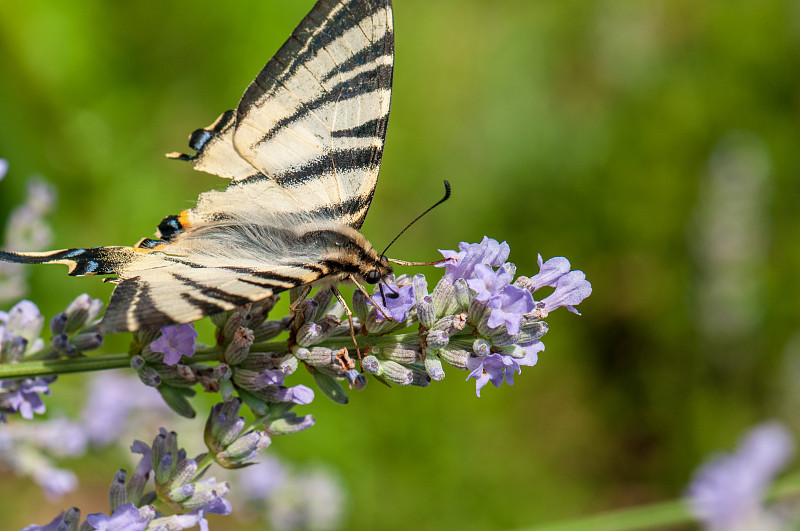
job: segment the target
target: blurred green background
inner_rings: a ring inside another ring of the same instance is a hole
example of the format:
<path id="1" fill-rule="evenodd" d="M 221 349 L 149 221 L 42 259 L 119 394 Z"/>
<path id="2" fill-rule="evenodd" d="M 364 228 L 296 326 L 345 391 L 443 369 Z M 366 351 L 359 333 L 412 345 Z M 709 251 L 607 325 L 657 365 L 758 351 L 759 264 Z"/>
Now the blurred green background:
<path id="1" fill-rule="evenodd" d="M 465 374 L 451 368 L 445 381 L 427 388 L 386 388 L 373 382 L 344 408 L 319 398 L 304 410 L 315 414 L 318 425 L 302 434 L 276 439 L 268 451 L 299 463 L 331 462 L 350 491 L 348 529 L 508 529 L 679 496 L 709 450 L 732 447 L 744 429 L 766 418 L 781 418 L 798 434 L 800 395 L 800 244 L 800 3 L 793 1 L 574 1 L 396 0 L 396 57 L 392 115 L 378 190 L 363 231 L 378 248 L 441 194 L 442 178 L 452 182 L 454 197 L 399 240 L 390 254 L 410 260 L 436 259 L 436 250 L 489 236 L 509 242 L 519 274 L 535 274 L 537 254 L 566 257 L 591 280 L 595 293 L 580 306 L 582 318 L 560 310 L 549 318 L 550 330 L 538 367 L 524 369 L 513 387 L 485 388 L 479 400 Z M 131 244 L 153 232 L 161 217 L 191 206 L 198 193 L 224 183 L 161 154 L 186 149 L 187 135 L 235 105 L 242 91 L 313 4 L 300 0 L 130 2 L 42 0 L 0 3 L 0 156 L 10 161 L 10 173 L 0 185 L 0 221 L 22 199 L 26 177 L 39 173 L 58 187 L 61 202 L 52 220 L 57 235 L 54 247 Z M 121 452 L 111 452 L 72 465 L 82 470 L 80 491 L 48 505 L 31 481 L 0 475 L 0 512 L 9 528 L 48 521 L 61 508 L 79 504 L 84 513 L 107 510 L 107 486 L 118 467 L 128 465 Z M 36 268 L 29 295 L 49 318 L 82 291 L 107 299 L 111 287 L 91 278 L 67 279 L 62 268 Z M 80 404 L 83 379 L 63 376 L 46 404 L 52 413 Z M 249 529 L 232 516 L 212 519 L 212 529 Z M 108 352 L 126 348 L 126 337 L 110 341 Z"/>

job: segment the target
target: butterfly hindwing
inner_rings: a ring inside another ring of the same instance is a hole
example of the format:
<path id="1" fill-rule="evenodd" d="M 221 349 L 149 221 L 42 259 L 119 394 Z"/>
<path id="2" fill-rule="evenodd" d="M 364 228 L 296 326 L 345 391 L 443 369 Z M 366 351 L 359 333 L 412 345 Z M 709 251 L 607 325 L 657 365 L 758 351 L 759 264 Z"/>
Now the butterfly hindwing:
<path id="1" fill-rule="evenodd" d="M 242 197 L 283 196 L 280 202 L 270 201 L 274 208 L 287 210 L 323 211 L 330 217 L 358 228 L 362 225 L 376 185 L 388 120 L 393 66 L 393 33 L 390 1 L 351 0 L 338 2 L 324 0 L 319 2 L 246 90 L 236 110 L 224 113 L 213 125 L 193 133 L 190 145 L 199 152 L 193 157 L 180 156 L 194 161 L 196 169 L 234 179 L 227 191 L 212 193 L 207 203 L 201 200 L 194 214 L 203 219 L 226 203 L 229 209 L 241 204 Z M 229 193 L 233 200 L 217 197 L 222 193 Z"/>

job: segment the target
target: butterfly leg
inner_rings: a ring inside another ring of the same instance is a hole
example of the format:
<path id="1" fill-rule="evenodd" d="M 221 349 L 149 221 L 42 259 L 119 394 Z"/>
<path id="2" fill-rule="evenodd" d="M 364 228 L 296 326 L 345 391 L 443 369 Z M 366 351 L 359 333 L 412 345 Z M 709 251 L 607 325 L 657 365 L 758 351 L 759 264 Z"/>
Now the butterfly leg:
<path id="1" fill-rule="evenodd" d="M 354 283 L 357 288 L 375 307 L 383 316 L 386 320 L 391 321 L 395 321 L 392 317 L 386 314 L 381 306 L 377 304 L 370 294 L 367 291 L 355 278 L 353 275 L 349 275 L 350 280 Z"/>
<path id="2" fill-rule="evenodd" d="M 300 292 L 296 299 L 290 304 L 289 309 L 292 313 L 296 313 L 298 305 L 306 299 L 312 288 L 310 284 L 307 284 L 300 287 Z"/>
<path id="3" fill-rule="evenodd" d="M 360 363 L 362 357 L 357 342 L 355 335 L 355 332 L 353 320 L 353 314 L 343 297 L 336 287 L 330 287 L 331 291 L 343 307 L 348 319 L 349 324 L 350 328 L 350 334 L 354 344 L 357 354 Z"/>

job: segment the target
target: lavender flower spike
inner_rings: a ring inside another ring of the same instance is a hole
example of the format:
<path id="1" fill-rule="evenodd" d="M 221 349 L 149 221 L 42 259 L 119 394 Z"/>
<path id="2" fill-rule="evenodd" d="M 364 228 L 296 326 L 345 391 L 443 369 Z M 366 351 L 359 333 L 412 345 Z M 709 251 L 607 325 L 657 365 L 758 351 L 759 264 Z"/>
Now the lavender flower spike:
<path id="1" fill-rule="evenodd" d="M 762 499 L 775 476 L 788 462 L 794 451 L 794 443 L 787 429 L 777 422 L 767 422 L 756 427 L 748 433 L 735 453 L 718 455 L 698 470 L 688 490 L 690 509 L 711 531 L 728 531 L 752 529 L 778 529 L 777 515 L 770 513 L 763 505 Z"/>
<path id="2" fill-rule="evenodd" d="M 484 236 L 482 242 L 477 244 L 470 244 L 462 241 L 459 245 L 459 252 L 447 250 L 440 250 L 443 256 L 450 260 L 436 265 L 436 267 L 446 267 L 445 276 L 453 281 L 457 278 L 473 278 L 475 265 L 482 264 L 495 267 L 501 266 L 509 256 L 510 248 L 506 242 L 499 243 L 495 240 Z"/>
<path id="3" fill-rule="evenodd" d="M 191 357 L 195 351 L 195 345 L 198 334 L 190 322 L 177 326 L 170 325 L 161 328 L 161 336 L 150 344 L 150 349 L 154 352 L 164 353 L 164 363 L 168 365 L 173 365 L 177 364 L 182 356 Z"/>

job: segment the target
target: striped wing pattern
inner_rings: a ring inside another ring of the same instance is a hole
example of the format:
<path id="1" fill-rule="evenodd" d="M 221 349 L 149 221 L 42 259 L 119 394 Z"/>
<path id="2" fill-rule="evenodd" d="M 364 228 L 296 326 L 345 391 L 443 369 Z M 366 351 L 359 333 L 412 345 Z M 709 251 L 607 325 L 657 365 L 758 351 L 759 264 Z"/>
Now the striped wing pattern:
<path id="1" fill-rule="evenodd" d="M 389 113 L 393 65 L 393 33 L 390 1 L 351 0 L 340 2 L 321 0 L 313 9 L 246 90 L 236 110 L 226 112 L 212 125 L 193 134 L 189 144 L 198 152 L 192 157 L 174 154 L 169 156 L 193 160 L 196 169 L 233 179 L 227 191 L 203 193 L 191 220 L 196 223 L 242 204 L 244 198 L 270 208 L 271 212 L 313 211 L 359 229 L 362 225 L 376 186 Z"/>
<path id="2" fill-rule="evenodd" d="M 33 253 L 0 252 L 0 260 L 31 264 L 52 263 L 66 264 L 70 275 L 114 274 L 117 285 L 100 327 L 107 333 L 189 322 L 257 300 L 336 272 L 303 232 L 314 228 L 361 227 L 376 185 L 388 118 L 393 56 L 391 0 L 320 0 L 245 92 L 236 110 L 224 113 L 212 126 L 193 132 L 189 143 L 196 155 L 167 155 L 194 162 L 195 168 L 233 180 L 225 190 L 202 193 L 195 208 L 170 217 L 159 226 L 160 240 L 144 239 L 134 247 L 101 247 Z"/>

